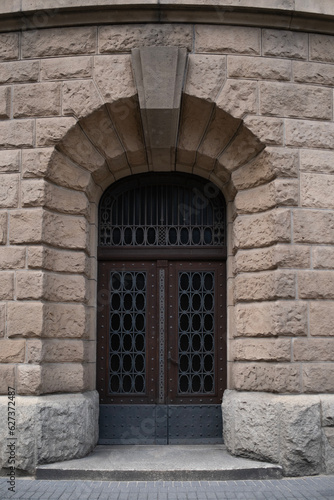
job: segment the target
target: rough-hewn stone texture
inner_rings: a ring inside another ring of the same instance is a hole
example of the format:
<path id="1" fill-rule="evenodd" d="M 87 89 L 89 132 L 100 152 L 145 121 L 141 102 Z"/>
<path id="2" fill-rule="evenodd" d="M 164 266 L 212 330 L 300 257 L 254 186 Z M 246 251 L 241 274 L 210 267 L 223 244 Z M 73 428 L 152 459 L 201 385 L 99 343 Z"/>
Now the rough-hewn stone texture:
<path id="1" fill-rule="evenodd" d="M 291 120 L 286 120 L 286 144 L 289 146 L 293 146 L 309 148 L 315 148 L 334 149 L 334 123 L 323 123 L 315 121 Z"/>
<path id="2" fill-rule="evenodd" d="M 32 147 L 34 146 L 34 124 L 32 120 L 16 120 L 14 121 L 4 122 L 0 122 L 0 147 L 7 148 Z"/>
<path id="3" fill-rule="evenodd" d="M 293 353 L 295 361 L 315 361 L 319 360 L 324 361 L 334 361 L 334 339 L 329 340 L 325 339 L 295 339 L 293 345 Z"/>
<path id="4" fill-rule="evenodd" d="M 0 272 L 0 300 L 9 300 L 13 299 L 14 291 L 14 274 L 11 272 L 2 272 L 4 271 Z"/>
<path id="5" fill-rule="evenodd" d="M 301 298 L 316 299 L 334 299 L 334 271 L 300 271 L 298 274 L 298 284 L 299 294 Z"/>
<path id="6" fill-rule="evenodd" d="M 291 298 L 295 298 L 295 276 L 294 272 L 277 271 L 273 272 L 252 273 L 240 274 L 235 278 L 235 301 L 249 301 L 274 300 L 282 298 L 288 299 Z"/>
<path id="7" fill-rule="evenodd" d="M 329 212 L 318 210 L 294 210 L 293 215 L 294 241 L 300 243 L 327 244 L 334 244 L 334 212 L 328 211 Z"/>
<path id="8" fill-rule="evenodd" d="M 19 37 L 18 33 L 1 33 L 0 38 L 0 60 L 13 60 L 19 58 Z"/>
<path id="9" fill-rule="evenodd" d="M 92 57 L 79 56 L 77 57 L 72 57 L 48 59 L 41 61 L 41 80 L 63 80 L 75 78 L 86 78 L 92 76 Z M 24 64 L 32 64 L 27 62 Z"/>
<path id="10" fill-rule="evenodd" d="M 197 25 L 195 29 L 195 48 L 196 52 L 211 52 L 231 54 L 241 54 L 260 55 L 260 30 L 252 28 L 242 27 L 235 28 L 231 26 L 215 26 Z"/>
<path id="11" fill-rule="evenodd" d="M 303 386 L 304 392 L 309 393 L 334 393 L 334 363 L 324 363 L 319 362 L 315 363 L 303 363 Z"/>
<path id="12" fill-rule="evenodd" d="M 334 173 L 334 152 L 330 151 L 312 150 L 300 150 L 300 170 L 302 171 L 311 172 Z"/>
<path id="13" fill-rule="evenodd" d="M 16 291 L 18 299 L 31 300 L 37 300 L 43 298 L 43 294 L 44 274 L 39 271 L 18 271 L 16 274 Z"/>
<path id="14" fill-rule="evenodd" d="M 45 337 L 52 338 L 84 338 L 88 333 L 87 329 L 88 327 L 86 308 L 82 305 L 62 304 L 47 304 L 45 307 L 45 327 L 43 333 Z"/>
<path id="15" fill-rule="evenodd" d="M 76 121 L 74 117 L 56 117 L 54 118 L 41 118 L 36 120 L 36 146 L 41 147 L 52 146 L 58 143 L 73 126 L 75 125 Z M 35 155 L 39 153 L 35 151 Z"/>
<path id="16" fill-rule="evenodd" d="M 40 337 L 43 333 L 43 304 L 39 302 L 9 302 L 7 305 L 7 332 L 9 337 Z"/>
<path id="17" fill-rule="evenodd" d="M 25 358 L 25 340 L 0 340 L 0 363 L 22 363 Z"/>
<path id="18" fill-rule="evenodd" d="M 291 361 L 291 341 L 287 339 L 280 339 L 276 340 L 266 339 L 240 339 L 234 341 L 232 345 L 233 361 L 267 361 L 286 362 Z"/>
<path id="19" fill-rule="evenodd" d="M 310 335 L 313 336 L 334 337 L 334 301 L 321 301 L 317 300 L 319 301 L 310 302 Z"/>
<path id="20" fill-rule="evenodd" d="M 227 72 L 229 77 L 240 78 L 262 79 L 269 80 L 282 80 L 287 81 L 291 80 L 292 68 L 291 62 L 287 60 L 274 58 L 253 57 L 247 56 L 227 56 Z"/>
<path id="21" fill-rule="evenodd" d="M 222 90 L 217 99 L 217 105 L 236 118 L 242 118 L 248 114 L 257 114 L 258 102 L 257 103 L 258 90 L 257 83 L 253 81 L 241 80 L 234 80 L 227 80 Z"/>
<path id="22" fill-rule="evenodd" d="M 61 103 L 60 99 L 61 91 L 60 85 L 56 83 L 41 83 L 37 84 L 27 84 L 19 85 L 14 87 L 13 106 L 13 113 L 15 118 L 39 116 L 49 116 L 60 115 L 60 111 Z"/>
<path id="23" fill-rule="evenodd" d="M 333 63 L 334 59 L 333 36 L 328 35 L 314 34 L 310 34 L 310 59 L 312 60 Z"/>
<path id="24" fill-rule="evenodd" d="M 282 146 L 284 143 L 284 138 L 283 133 L 284 131 L 283 120 L 278 118 L 266 117 L 246 116 L 244 120 L 245 125 L 264 143 L 270 145 L 275 145 Z"/>
<path id="25" fill-rule="evenodd" d="M 0 247 L 0 269 L 17 269 L 25 267 L 26 249 L 13 246 L 7 246 L 5 247 Z"/>
<path id="26" fill-rule="evenodd" d="M 48 270 L 60 272 L 69 272 L 82 273 L 86 272 L 86 266 L 87 266 L 85 253 L 75 251 L 57 250 L 49 248 L 39 247 L 33 247 L 28 248 L 28 257 L 27 259 L 28 267 L 33 268 L 44 268 Z M 0 250 L 0 256 L 1 254 L 1 248 Z"/>
<path id="27" fill-rule="evenodd" d="M 263 54 L 269 56 L 274 56 L 298 59 L 307 59 L 308 55 L 308 35 L 304 33 L 289 31 L 265 29 L 263 32 L 262 42 L 263 46 Z"/>
<path id="28" fill-rule="evenodd" d="M 312 253 L 313 259 L 313 267 L 316 269 L 334 269 L 334 247 L 319 246 L 314 248 Z"/>
<path id="29" fill-rule="evenodd" d="M 39 77 L 39 61 L 22 61 L 18 62 L 8 62 L 0 64 L 0 83 L 16 83 L 37 82 Z"/>
<path id="30" fill-rule="evenodd" d="M 0 88 L 0 119 L 5 120 L 10 118 L 11 116 L 11 91 L 10 87 L 4 87 Z"/>
<path id="31" fill-rule="evenodd" d="M 4 337 L 4 336 L 6 332 L 6 305 L 7 304 L 4 303 L 0 304 L 0 337 Z"/>
<path id="32" fill-rule="evenodd" d="M 85 80 L 77 81 L 65 82 L 63 86 L 62 100 L 63 112 L 66 115 L 73 115 L 79 118 L 87 115 L 97 109 L 102 103 L 101 98 L 93 81 Z"/>
<path id="33" fill-rule="evenodd" d="M 302 83 L 312 83 L 324 85 L 333 85 L 334 81 L 334 70 L 333 66 L 320 63 L 315 63 L 297 62 L 297 61 L 293 63 L 293 67 L 294 81 Z"/>
<path id="34" fill-rule="evenodd" d="M 15 244 L 22 243 L 39 243 L 42 239 L 42 232 L 43 212 L 41 209 L 35 210 L 32 209 L 28 210 L 22 210 L 12 211 L 10 215 L 10 235 L 9 233 L 10 242 Z"/>
<path id="35" fill-rule="evenodd" d="M 279 267 L 284 268 L 310 268 L 311 255 L 309 246 L 299 245 L 275 245 L 277 246 L 259 249 L 241 250 L 238 251 L 235 257 L 234 266 L 234 273 L 243 272 L 251 272 L 271 269 L 275 269 Z"/>
<path id="36" fill-rule="evenodd" d="M 88 54 L 95 53 L 96 49 L 96 28 L 92 27 L 78 27 L 73 28 L 61 28 L 37 30 L 23 32 L 22 37 L 22 58 L 29 58 L 81 54 Z"/>
<path id="37" fill-rule="evenodd" d="M 191 54 L 188 59 L 188 72 L 187 74 L 185 92 L 188 94 L 201 98 L 207 99 L 210 101 L 214 101 L 218 94 L 226 78 L 226 56 Z"/>
<path id="38" fill-rule="evenodd" d="M 41 394 L 42 390 L 42 382 L 41 375 L 42 369 L 40 365 L 32 365 L 22 364 L 17 367 L 17 393 L 21 395 L 37 395 Z"/>
<path id="39" fill-rule="evenodd" d="M 4 394 L 8 395 L 8 387 L 15 388 L 15 367 L 14 365 L 10 365 L 4 364 L 6 365 L 0 365 L 0 394 Z M 8 410 L 8 396 L 6 396 L 7 402 L 6 407 L 8 412 Z M 8 420 L 8 413 L 7 414 L 6 423 Z M 2 427 L 3 430 L 6 427 Z M 6 440 L 0 440 L 3 442 Z"/>
<path id="40" fill-rule="evenodd" d="M 233 386 L 236 390 L 273 392 L 276 393 L 284 392 L 291 393 L 299 393 L 301 388 L 300 373 L 300 368 L 298 364 L 284 363 L 269 363 L 260 362 L 256 363 L 244 362 L 235 362 L 232 367 L 233 379 Z"/>
<path id="41" fill-rule="evenodd" d="M 0 192 L 0 208 L 16 208 L 18 204 L 19 174 L 7 174 L 2 176 L 1 175 Z"/>
<path id="42" fill-rule="evenodd" d="M 20 155 L 20 151 L 12 150 L 2 150 L 4 151 L 0 151 L 0 173 L 6 172 L 10 173 L 19 171 L 21 160 Z"/>
<path id="43" fill-rule="evenodd" d="M 301 205 L 306 207 L 334 209 L 334 175 L 318 174 L 305 174 L 300 175 Z"/>

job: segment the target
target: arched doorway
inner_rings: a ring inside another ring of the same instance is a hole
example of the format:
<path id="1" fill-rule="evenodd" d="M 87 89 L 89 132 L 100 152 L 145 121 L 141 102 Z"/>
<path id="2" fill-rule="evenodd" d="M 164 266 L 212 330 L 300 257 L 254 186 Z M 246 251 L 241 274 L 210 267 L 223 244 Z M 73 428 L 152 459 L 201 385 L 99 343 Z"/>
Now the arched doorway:
<path id="1" fill-rule="evenodd" d="M 221 400 L 226 384 L 226 334 L 225 266 L 226 252 L 225 223 L 225 200 L 215 185 L 196 176 L 174 173 L 148 173 L 121 180 L 109 187 L 102 196 L 99 208 L 98 258 L 99 262 L 98 287 L 97 387 L 100 395 L 100 444 L 149 444 L 216 443 L 222 440 Z"/>

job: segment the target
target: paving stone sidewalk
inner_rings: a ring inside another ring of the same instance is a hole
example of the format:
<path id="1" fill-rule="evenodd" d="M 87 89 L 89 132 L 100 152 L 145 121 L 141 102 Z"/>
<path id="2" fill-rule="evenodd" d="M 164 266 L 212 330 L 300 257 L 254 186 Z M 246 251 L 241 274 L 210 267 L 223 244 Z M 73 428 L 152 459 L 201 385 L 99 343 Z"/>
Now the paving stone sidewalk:
<path id="1" fill-rule="evenodd" d="M 0 478 L 0 500 L 89 500 L 224 500 L 334 500 L 334 475 L 329 476 L 322 476 L 273 480 L 221 481 L 176 482 L 170 481 L 144 482 L 128 482 L 53 480 L 16 479 L 16 493 L 9 492 L 6 478 Z"/>

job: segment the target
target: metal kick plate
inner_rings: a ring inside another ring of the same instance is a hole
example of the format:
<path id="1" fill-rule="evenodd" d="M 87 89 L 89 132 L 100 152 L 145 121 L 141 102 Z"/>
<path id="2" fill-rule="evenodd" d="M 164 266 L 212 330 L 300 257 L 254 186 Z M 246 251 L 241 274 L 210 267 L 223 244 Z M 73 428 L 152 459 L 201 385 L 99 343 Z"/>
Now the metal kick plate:
<path id="1" fill-rule="evenodd" d="M 100 431 L 99 444 L 131 444 L 135 445 L 146 444 L 195 444 L 222 443 L 222 414 L 220 405 L 104 405 L 100 405 L 100 420 L 99 425 Z"/>

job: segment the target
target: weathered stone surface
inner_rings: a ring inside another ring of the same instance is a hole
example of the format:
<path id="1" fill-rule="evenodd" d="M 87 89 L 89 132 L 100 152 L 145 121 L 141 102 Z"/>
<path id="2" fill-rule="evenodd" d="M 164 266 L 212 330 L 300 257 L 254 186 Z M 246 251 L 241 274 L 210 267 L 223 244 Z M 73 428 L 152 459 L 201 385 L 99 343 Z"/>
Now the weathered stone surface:
<path id="1" fill-rule="evenodd" d="M 26 250 L 25 248 L 21 248 L 10 246 L 0 247 L 0 269 L 16 269 L 25 267 L 25 260 Z"/>
<path id="2" fill-rule="evenodd" d="M 78 54 L 88 54 L 95 53 L 96 49 L 96 28 L 92 27 L 75 27 L 71 28 L 60 28 L 37 30 L 27 31 L 22 33 L 22 58 L 28 58 L 67 55 Z"/>
<path id="3" fill-rule="evenodd" d="M 0 146 L 4 148 L 33 147 L 34 145 L 34 125 L 33 120 L 16 120 L 14 121 L 4 122 L 0 122 Z"/>
<path id="4" fill-rule="evenodd" d="M 41 149 L 27 149 L 22 151 L 22 174 L 23 178 L 45 177 L 48 169 L 48 165 L 54 150 L 53 148 L 45 148 Z"/>
<path id="5" fill-rule="evenodd" d="M 44 219 L 44 229 L 43 233 L 45 241 L 57 247 L 71 249 L 86 249 L 88 233 L 87 223 L 84 217 L 78 217 L 67 215 L 63 215 L 52 213 L 46 213 Z"/>
<path id="6" fill-rule="evenodd" d="M 334 301 L 318 301 L 313 302 L 312 300 L 310 303 L 310 335 L 315 336 L 334 337 Z"/>
<path id="7" fill-rule="evenodd" d="M 31 179 L 22 181 L 21 187 L 22 193 L 22 207 L 31 207 L 44 206 L 46 199 L 46 185 L 45 180 L 39 179 L 29 180 Z"/>
<path id="8" fill-rule="evenodd" d="M 45 277 L 44 295 L 47 300 L 52 301 L 75 302 L 81 302 L 86 301 L 87 296 L 86 283 L 84 276 L 71 275 L 47 274 Z"/>
<path id="9" fill-rule="evenodd" d="M 294 210 L 293 215 L 294 241 L 298 243 L 329 244 L 334 243 L 334 212 L 318 210 Z"/>
<path id="10" fill-rule="evenodd" d="M 188 60 L 188 66 L 185 90 L 187 94 L 206 99 L 214 102 L 226 78 L 226 56 L 194 54 L 190 54 Z"/>
<path id="11" fill-rule="evenodd" d="M 11 272 L 2 272 L 4 271 L 0 272 L 0 300 L 8 300 L 13 299 L 14 291 L 14 274 Z"/>
<path id="12" fill-rule="evenodd" d="M 333 36 L 329 35 L 310 34 L 310 60 L 314 60 L 331 63 L 334 62 Z"/>
<path id="13" fill-rule="evenodd" d="M 37 364 L 41 364 L 43 358 L 42 354 L 42 350 L 44 343 L 41 339 L 28 339 L 26 342 L 26 362 L 28 363 Z"/>
<path id="14" fill-rule="evenodd" d="M 63 87 L 63 113 L 66 115 L 73 115 L 79 118 L 85 117 L 103 104 L 100 96 L 94 82 L 89 80 L 81 80 L 79 81 L 64 82 Z"/>
<path id="15" fill-rule="evenodd" d="M 81 363 L 85 361 L 85 343 L 80 340 L 44 340 L 41 351 L 41 359 L 43 362 L 54 363 L 58 363 L 62 362 L 66 363 L 81 362 Z"/>
<path id="16" fill-rule="evenodd" d="M 291 62 L 283 59 L 258 57 L 242 56 L 227 56 L 227 72 L 229 77 L 240 78 L 246 78 L 272 80 L 282 80 L 287 81 L 291 80 L 292 68 Z"/>
<path id="17" fill-rule="evenodd" d="M 309 393 L 334 393 L 334 363 L 323 363 L 319 362 L 317 363 L 303 363 L 303 388 L 304 392 Z"/>
<path id="18" fill-rule="evenodd" d="M 67 156 L 78 165 L 88 170 L 93 172 L 102 168 L 105 166 L 105 160 L 95 148 L 79 127 L 73 127 L 66 135 L 59 145 L 59 149 Z"/>
<path id="19" fill-rule="evenodd" d="M 57 83 L 39 83 L 37 84 L 25 84 L 14 86 L 13 107 L 13 113 L 15 118 L 23 117 L 44 116 L 51 116 L 60 115 L 61 109 L 61 86 Z"/>
<path id="20" fill-rule="evenodd" d="M 40 337 L 43 333 L 43 304 L 39 302 L 9 302 L 7 305 L 7 332 L 9 337 Z"/>
<path id="21" fill-rule="evenodd" d="M 316 208 L 321 208 L 334 209 L 334 175 L 318 174 L 305 174 L 300 175 L 301 191 L 301 206 Z"/>
<path id="22" fill-rule="evenodd" d="M 0 363 L 22 363 L 25 358 L 25 340 L 8 340 L 4 339 L 0 341 Z"/>
<path id="23" fill-rule="evenodd" d="M 5 212 L 1 213 L 0 214 L 0 244 L 6 244 L 7 240 L 7 213 Z"/>
<path id="24" fill-rule="evenodd" d="M 19 58 L 19 38 L 18 33 L 0 33 L 0 60 L 11 60 Z"/>
<path id="25" fill-rule="evenodd" d="M 284 57 L 299 59 L 307 59 L 308 55 L 308 34 L 299 32 L 265 29 L 262 36 L 263 52 L 264 55 Z"/>
<path id="26" fill-rule="evenodd" d="M 249 250 L 239 250 L 235 256 L 234 267 L 234 273 L 245 272 L 251 272 L 272 269 L 279 267 L 284 268 L 310 268 L 310 247 L 302 245 L 275 245 L 277 246 L 259 249 Z"/>
<path id="27" fill-rule="evenodd" d="M 12 211 L 10 215 L 10 243 L 39 243 L 42 239 L 42 232 L 43 212 L 41 209 L 35 210 L 34 209 L 28 210 L 22 210 Z"/>
<path id="28" fill-rule="evenodd" d="M 45 309 L 45 325 L 43 335 L 49 338 L 85 338 L 89 333 L 87 329 L 88 325 L 86 308 L 82 305 L 64 304 L 46 304 Z"/>
<path id="29" fill-rule="evenodd" d="M 268 246 L 278 242 L 290 242 L 291 234 L 291 220 L 290 211 L 285 209 L 278 209 L 271 212 L 261 214 L 245 215 L 237 217 L 233 226 L 233 242 L 234 248 L 252 248 Z"/>
<path id="30" fill-rule="evenodd" d="M 264 115 L 304 118 L 312 118 L 328 120 L 332 119 L 332 94 L 331 89 L 321 88 L 315 86 L 280 83 L 265 82 L 259 84 L 260 98 L 260 113 Z"/>
<path id="31" fill-rule="evenodd" d="M 9 119 L 11 116 L 11 91 L 10 87 L 1 87 L 0 90 L 0 119 L 2 120 Z"/>
<path id="32" fill-rule="evenodd" d="M 87 215 L 89 207 L 88 206 L 88 201 L 86 196 L 84 193 L 56 186 L 52 184 L 46 183 L 46 197 L 45 201 L 48 208 L 61 212 L 69 214 L 82 215 Z"/>
<path id="33" fill-rule="evenodd" d="M 16 274 L 16 294 L 18 299 L 22 299 L 37 300 L 43 298 L 43 292 L 44 276 L 43 272 L 37 271 L 18 271 Z"/>
<path id="34" fill-rule="evenodd" d="M 332 65 L 327 64 L 317 63 L 300 62 L 294 61 L 293 66 L 294 80 L 301 83 L 313 83 L 323 85 L 334 85 L 334 69 Z"/>
<path id="35" fill-rule="evenodd" d="M 310 247 L 303 245 L 277 245 L 275 248 L 274 258 L 276 263 L 278 267 L 285 268 L 310 268 L 311 263 L 310 252 Z"/>
<path id="36" fill-rule="evenodd" d="M 232 342 L 232 355 L 234 361 L 269 361 L 286 362 L 291 360 L 291 341 L 288 339 L 239 339 Z"/>
<path id="37" fill-rule="evenodd" d="M 321 423 L 322 427 L 334 427 L 334 399 L 333 395 L 325 395 L 321 394 L 320 396 L 321 406 Z"/>
<path id="38" fill-rule="evenodd" d="M 5 174 L 1 176 L 0 189 L 0 208 L 14 208 L 18 206 L 18 200 L 19 178 L 19 174 Z"/>
<path id="39" fill-rule="evenodd" d="M 326 340 L 328 339 L 295 339 L 293 345 L 293 349 L 294 361 L 334 361 L 334 339 Z"/>
<path id="40" fill-rule="evenodd" d="M 3 303 L 1 304 L 0 305 L 0 337 L 4 337 L 6 330 L 6 305 L 7 304 Z"/>
<path id="41" fill-rule="evenodd" d="M 307 304 L 300 301 L 277 301 L 275 302 L 266 302 L 254 304 L 237 304 L 235 307 L 235 336 L 248 336 L 255 337 L 278 336 L 303 336 L 307 335 L 308 328 L 307 319 Z"/>
<path id="42" fill-rule="evenodd" d="M 185 25 L 171 24 L 167 25 L 161 24 L 141 24 L 133 25 L 117 25 L 103 26 L 99 28 L 99 53 L 130 52 L 132 48 L 150 46 L 176 46 L 185 47 L 190 51 L 192 50 L 193 40 L 192 28 L 191 25 Z"/>
<path id="43" fill-rule="evenodd" d="M 43 377 L 42 384 L 42 389 L 43 393 L 66 392 L 80 392 L 85 390 L 85 379 L 84 374 L 85 366 L 78 363 L 52 363 L 48 364 L 44 364 L 42 370 Z"/>
<path id="44" fill-rule="evenodd" d="M 0 394 L 6 394 L 6 408 L 8 412 L 8 387 L 15 388 L 15 366 L 13 365 L 0 365 Z M 7 413 L 7 417 L 8 419 L 8 415 Z"/>
<path id="45" fill-rule="evenodd" d="M 195 28 L 195 48 L 196 52 L 210 52 L 232 54 L 239 54 L 260 55 L 260 40 L 261 34 L 259 29 L 244 27 L 237 27 L 224 25 L 220 26 L 208 25 L 197 25 Z"/>
<path id="46" fill-rule="evenodd" d="M 333 474 L 334 468 L 334 429 L 325 427 L 322 431 L 322 458 L 324 466 L 323 469 L 325 474 Z"/>
<path id="47" fill-rule="evenodd" d="M 275 206 L 276 204 L 276 198 L 275 187 L 274 183 L 269 183 L 271 184 L 262 185 L 251 189 L 238 192 L 235 199 L 235 206 L 238 213 L 251 213 L 265 211 Z"/>
<path id="48" fill-rule="evenodd" d="M 42 118 L 36 120 L 36 145 L 39 147 L 51 146 L 55 145 L 65 136 L 67 132 L 73 128 L 76 123 L 75 117 L 64 117 L 56 118 Z"/>
<path id="49" fill-rule="evenodd" d="M 234 117 L 241 118 L 248 114 L 257 114 L 258 102 L 257 103 L 258 89 L 257 82 L 244 80 L 236 80 L 229 79 L 226 82 L 222 90 L 217 99 L 217 105 L 225 111 L 233 115 Z"/>
<path id="50" fill-rule="evenodd" d="M 283 120 L 276 118 L 266 117 L 246 116 L 244 120 L 245 126 L 249 128 L 263 143 L 270 145 L 278 145 L 280 146 L 284 144 L 284 140 L 283 133 L 284 131 Z"/>
<path id="51" fill-rule="evenodd" d="M 294 272 L 276 271 L 274 272 L 248 273 L 238 275 L 235 279 L 235 298 L 236 302 L 242 301 L 273 300 L 282 298 L 286 299 L 291 298 L 295 298 L 295 282 L 296 278 Z"/>
<path id="52" fill-rule="evenodd" d="M 319 246 L 312 249 L 312 253 L 313 267 L 316 269 L 334 269 L 334 247 Z"/>
<path id="53" fill-rule="evenodd" d="M 79 190 L 86 190 L 91 181 L 91 177 L 90 173 L 71 162 L 66 156 L 59 152 L 55 151 L 49 164 L 48 165 L 48 178 L 57 184 L 62 186 Z M 44 156 L 41 162 L 44 165 Z M 31 162 L 31 170 L 33 168 Z M 47 150 L 45 150 L 47 155 Z M 45 160 L 47 160 L 46 156 Z"/>
<path id="54" fill-rule="evenodd" d="M 315 299 L 334 299 L 334 271 L 300 271 L 298 274 L 298 286 L 299 294 L 301 298 Z"/>
<path id="55" fill-rule="evenodd" d="M 41 393 L 42 385 L 42 377 L 41 373 L 42 371 L 42 367 L 38 365 L 32 365 L 22 364 L 17 367 L 17 395 L 37 395 Z"/>
<path id="56" fill-rule="evenodd" d="M 303 120 L 291 120 L 286 120 L 286 144 L 289 146 L 293 146 L 309 148 L 317 148 L 334 149 L 334 123 L 322 123 L 317 121 Z"/>
<path id="57" fill-rule="evenodd" d="M 79 56 L 77 57 L 73 57 L 46 59 L 41 61 L 41 80 L 60 80 L 76 78 L 86 78 L 92 76 L 92 57 Z"/>
<path id="58" fill-rule="evenodd" d="M 232 367 L 233 379 L 233 386 L 236 390 L 243 391 L 258 391 L 280 393 L 299 393 L 301 388 L 300 381 L 300 369 L 299 365 L 288 363 L 279 363 L 281 364 L 259 362 L 255 363 L 235 362 Z"/>
<path id="59" fill-rule="evenodd" d="M 21 160 L 20 155 L 20 151 L 12 150 L 4 150 L 0 152 L 0 173 L 5 172 L 18 172 L 20 168 L 20 164 Z"/>
<path id="60" fill-rule="evenodd" d="M 300 170 L 302 171 L 322 173 L 334 173 L 334 152 L 330 151 L 313 150 L 307 149 L 309 150 L 300 150 Z"/>
<path id="61" fill-rule="evenodd" d="M 127 55 L 113 55 L 109 56 L 96 56 L 94 63 L 94 80 L 104 99 L 104 102 L 112 102 L 122 98 L 130 97 L 136 94 L 136 90 L 131 65 L 131 56 Z M 124 102 L 120 106 L 118 111 L 125 119 L 131 112 L 131 103 Z M 127 84 L 123 85 L 126 80 Z"/>
<path id="62" fill-rule="evenodd" d="M 28 258 L 27 262 L 29 268 L 42 268 L 53 271 L 61 272 L 65 272 L 86 273 L 86 255 L 82 252 L 61 250 L 61 251 L 49 248 L 37 247 L 30 247 L 28 250 Z M 1 248 L 0 250 L 0 256 L 1 254 Z"/>
<path id="63" fill-rule="evenodd" d="M 21 61 L 19 62 L 8 62 L 0 64 L 0 83 L 16 83 L 37 82 L 39 77 L 39 61 Z"/>

